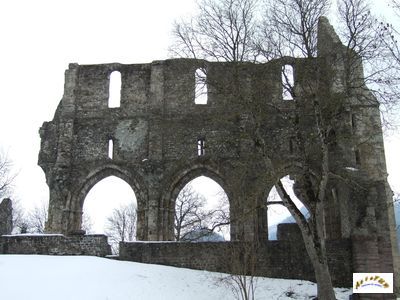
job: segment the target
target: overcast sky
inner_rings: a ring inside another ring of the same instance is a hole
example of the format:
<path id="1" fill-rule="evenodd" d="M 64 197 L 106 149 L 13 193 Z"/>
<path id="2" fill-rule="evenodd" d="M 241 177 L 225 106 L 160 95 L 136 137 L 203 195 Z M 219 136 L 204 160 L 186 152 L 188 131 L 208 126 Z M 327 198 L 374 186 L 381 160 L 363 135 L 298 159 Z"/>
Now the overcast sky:
<path id="1" fill-rule="evenodd" d="M 194 1 L 190 0 L 107 0 L 57 0 L 14 0 L 0 2 L 0 16 L 1 43 L 0 52 L 0 89 L 1 93 L 0 108 L 0 145 L 9 155 L 19 172 L 16 182 L 17 195 L 23 205 L 29 208 L 41 201 L 48 201 L 48 190 L 43 171 L 36 165 L 40 144 L 38 130 L 44 121 L 50 121 L 63 94 L 64 72 L 69 63 L 89 64 L 118 62 L 123 63 L 147 63 L 156 60 L 168 58 L 167 48 L 171 41 L 171 29 L 173 21 L 190 13 L 195 7 Z M 390 180 L 394 188 L 400 191 L 399 178 L 399 160 L 396 160 L 400 146 L 399 137 L 392 136 L 386 146 Z M 214 193 L 214 188 L 210 188 L 210 193 Z"/>

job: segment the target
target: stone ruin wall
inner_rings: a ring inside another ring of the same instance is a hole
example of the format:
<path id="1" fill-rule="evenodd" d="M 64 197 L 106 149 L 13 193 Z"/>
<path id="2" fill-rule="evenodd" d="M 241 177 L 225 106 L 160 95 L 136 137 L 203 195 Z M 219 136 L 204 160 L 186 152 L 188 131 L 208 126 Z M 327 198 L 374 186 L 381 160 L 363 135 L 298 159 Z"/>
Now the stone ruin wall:
<path id="1" fill-rule="evenodd" d="M 65 92 L 52 121 L 44 123 L 40 130 L 42 140 L 39 163 L 45 173 L 50 192 L 49 220 L 46 226 L 48 232 L 67 234 L 80 231 L 83 202 L 88 192 L 96 183 L 107 176 L 114 175 L 126 181 L 134 190 L 138 204 L 138 240 L 163 241 L 173 239 L 173 217 L 175 197 L 186 183 L 200 175 L 208 176 L 222 186 L 230 200 L 231 240 L 266 242 L 268 236 L 266 198 L 276 180 L 286 175 L 296 175 L 299 157 L 291 142 L 294 132 L 292 126 L 294 102 L 282 100 L 282 65 L 291 65 L 294 70 L 295 86 L 303 117 L 298 123 L 307 138 L 308 160 L 318 169 L 319 156 L 309 102 L 312 97 L 318 97 L 321 105 L 329 107 L 331 99 L 342 99 L 343 109 L 335 117 L 335 146 L 330 149 L 331 170 L 345 176 L 350 181 L 331 180 L 325 206 L 327 239 L 333 241 L 351 239 L 352 271 L 357 272 L 392 272 L 397 253 L 394 231 L 393 209 L 387 205 L 391 193 L 386 180 L 386 169 L 378 103 L 365 86 L 359 90 L 362 100 L 355 96 L 343 99 L 345 92 L 344 60 L 345 50 L 327 20 L 322 19 L 319 26 L 318 59 L 283 58 L 263 64 L 239 63 L 219 63 L 190 59 L 156 61 L 149 64 L 126 65 L 122 64 L 86 65 L 71 64 L 65 74 Z M 108 108 L 109 77 L 114 70 L 120 72 L 122 81 L 120 107 Z M 195 104 L 195 73 L 198 68 L 206 69 L 208 101 L 206 105 Z M 264 141 L 269 160 L 263 159 L 256 147 L 254 119 L 260 122 L 258 130 Z M 197 149 L 199 138 L 205 141 L 205 153 L 199 155 Z M 348 183 L 352 181 L 367 185 L 367 189 L 361 190 Z M 360 60 L 354 79 L 362 78 L 362 65 Z M 112 159 L 108 157 L 108 144 L 111 139 L 114 146 Z M 309 94 L 309 83 L 317 93 Z M 361 251 L 368 245 L 368 252 Z"/>
<path id="2" fill-rule="evenodd" d="M 237 265 L 238 257 L 243 257 L 243 253 L 248 253 L 248 249 L 251 249 L 251 243 L 235 241 L 237 242 L 198 242 L 194 243 L 186 242 L 169 243 L 157 242 L 138 242 L 120 243 L 119 260 L 158 264 L 234 274 L 243 270 L 243 265 Z M 267 241 L 259 245 L 254 256 L 254 262 L 247 264 L 248 269 L 254 267 L 254 271 L 248 273 L 257 276 L 276 278 L 297 279 L 315 281 L 314 271 L 305 249 L 297 224 L 279 224 L 283 226 L 278 227 L 278 241 Z M 330 268 L 334 285 L 342 287 L 348 287 L 352 285 L 352 260 L 351 241 L 346 239 L 328 241 L 327 248 Z"/>

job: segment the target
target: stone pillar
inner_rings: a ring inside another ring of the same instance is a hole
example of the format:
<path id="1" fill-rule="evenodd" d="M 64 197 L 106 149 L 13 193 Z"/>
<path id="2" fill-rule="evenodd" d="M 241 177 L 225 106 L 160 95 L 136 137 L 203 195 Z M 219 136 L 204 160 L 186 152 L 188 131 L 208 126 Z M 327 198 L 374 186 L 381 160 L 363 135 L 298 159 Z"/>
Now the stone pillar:
<path id="1" fill-rule="evenodd" d="M 50 185 L 50 198 L 48 215 L 48 219 L 45 226 L 45 231 L 48 233 L 56 233 L 67 234 L 70 230 L 69 226 L 70 222 L 69 210 L 66 205 L 70 197 L 70 193 L 67 188 L 60 184 L 55 183 Z"/>
<path id="2" fill-rule="evenodd" d="M 75 100 L 75 91 L 78 84 L 78 65 L 74 64 L 70 64 L 69 68 L 65 73 L 64 95 L 59 106 L 59 118 L 57 126 L 58 127 L 57 146 L 56 160 L 50 169 L 46 171 L 46 176 L 50 191 L 49 212 L 48 220 L 46 224 L 46 232 L 53 233 L 61 233 L 66 234 L 71 230 L 70 225 L 70 218 L 69 214 L 71 197 L 70 185 L 71 179 L 71 170 L 72 152 L 74 136 L 74 121 L 76 105 Z M 45 132 L 41 132 L 42 141 L 50 139 Z"/>
<path id="3" fill-rule="evenodd" d="M 147 216 L 147 236 L 146 240 L 152 241 L 156 241 L 159 240 L 159 230 L 158 226 L 159 222 L 158 217 L 158 199 L 154 194 L 150 192 L 148 206 L 146 214 Z"/>
<path id="4" fill-rule="evenodd" d="M 263 230 L 268 221 L 267 222 L 267 217 L 262 204 L 262 200 L 264 195 L 264 186 L 262 180 L 259 178 L 250 178 L 251 181 L 247 181 L 237 185 L 232 193 L 232 198 L 230 202 L 231 222 L 231 240 L 252 241 L 257 241 L 262 240 L 261 236 L 267 235 L 269 231 L 259 232 L 259 230 Z"/>
<path id="5" fill-rule="evenodd" d="M 1 202 L 0 203 L 0 236 L 2 235 L 6 235 L 11 234 L 13 228 L 12 211 L 12 203 L 11 199 L 7 198 L 6 198 Z"/>

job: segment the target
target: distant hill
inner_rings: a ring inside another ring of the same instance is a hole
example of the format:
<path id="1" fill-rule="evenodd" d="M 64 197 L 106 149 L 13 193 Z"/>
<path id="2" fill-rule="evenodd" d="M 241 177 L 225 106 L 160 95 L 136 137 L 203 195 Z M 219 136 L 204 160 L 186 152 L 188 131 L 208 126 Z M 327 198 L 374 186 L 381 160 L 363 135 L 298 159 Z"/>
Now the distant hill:
<path id="1" fill-rule="evenodd" d="M 225 241 L 224 237 L 221 235 L 215 232 L 211 232 L 206 229 L 199 229 L 201 230 L 196 230 L 191 232 L 185 236 L 185 238 L 181 240 L 183 241 L 202 242 L 214 242 Z"/>
<path id="2" fill-rule="evenodd" d="M 284 219 L 276 223 L 275 223 L 268 227 L 268 239 L 271 240 L 277 240 L 277 225 L 281 223 L 295 223 L 295 222 L 294 218 L 290 215 Z M 304 206 L 300 208 L 300 212 L 301 211 L 303 215 L 308 214 L 308 212 L 307 210 Z"/>

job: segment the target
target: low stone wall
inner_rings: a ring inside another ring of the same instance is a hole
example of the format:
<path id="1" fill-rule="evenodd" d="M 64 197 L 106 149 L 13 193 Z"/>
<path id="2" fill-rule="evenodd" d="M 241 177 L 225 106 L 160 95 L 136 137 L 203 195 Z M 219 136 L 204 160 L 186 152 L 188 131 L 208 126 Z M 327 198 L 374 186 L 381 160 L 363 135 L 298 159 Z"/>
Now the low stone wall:
<path id="1" fill-rule="evenodd" d="M 55 255 L 86 255 L 103 257 L 111 254 L 110 246 L 105 235 L 78 235 L 74 236 L 54 235 L 27 235 L 6 235 L 0 236 L 0 254 L 32 254 Z"/>
<path id="2" fill-rule="evenodd" d="M 237 263 L 238 258 L 243 259 L 245 250 L 250 248 L 249 244 L 238 242 L 203 242 L 199 243 L 171 242 L 164 243 L 158 242 L 126 242 L 120 244 L 120 254 L 119 259 L 145 263 L 152 263 L 180 267 L 230 273 L 240 273 L 241 265 Z M 254 265 L 255 269 L 254 274 L 258 276 L 293 279 L 315 280 L 313 269 L 305 249 L 303 245 L 287 241 L 268 241 L 258 247 L 256 254 L 253 262 L 247 262 L 247 269 Z M 336 286 L 348 287 L 352 285 L 351 244 L 349 240 L 328 241 L 328 255 L 333 281 Z"/>

